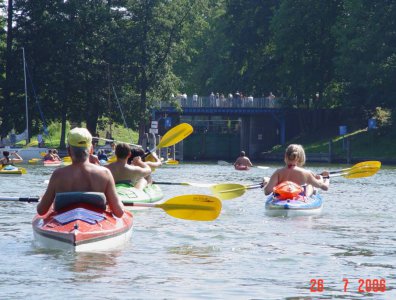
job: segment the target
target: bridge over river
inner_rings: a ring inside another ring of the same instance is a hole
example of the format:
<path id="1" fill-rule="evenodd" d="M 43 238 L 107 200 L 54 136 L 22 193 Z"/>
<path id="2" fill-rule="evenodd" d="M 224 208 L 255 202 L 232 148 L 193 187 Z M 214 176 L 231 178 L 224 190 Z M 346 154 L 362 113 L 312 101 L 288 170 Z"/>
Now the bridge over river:
<path id="1" fill-rule="evenodd" d="M 282 107 L 283 100 L 277 99 L 246 97 L 242 99 L 223 99 L 207 97 L 187 97 L 186 99 L 180 98 L 172 102 L 163 101 L 159 102 L 156 109 L 152 111 L 152 119 L 157 125 L 150 131 L 162 135 L 171 127 L 185 121 L 194 127 L 194 133 L 183 142 L 177 149 L 180 158 L 191 160 L 214 160 L 218 159 L 225 160 L 234 160 L 243 149 L 251 159 L 260 159 L 261 154 L 276 145 L 284 145 L 286 141 L 299 133 L 300 129 L 297 115 L 299 110 Z"/>

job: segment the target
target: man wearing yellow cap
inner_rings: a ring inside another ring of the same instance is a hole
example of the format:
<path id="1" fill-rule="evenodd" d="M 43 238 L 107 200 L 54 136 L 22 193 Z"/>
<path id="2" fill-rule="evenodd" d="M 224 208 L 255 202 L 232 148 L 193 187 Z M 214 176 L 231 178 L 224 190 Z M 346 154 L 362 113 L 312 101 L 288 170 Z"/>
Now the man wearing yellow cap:
<path id="1" fill-rule="evenodd" d="M 37 207 L 38 214 L 43 215 L 48 212 L 54 200 L 57 193 L 68 192 L 99 192 L 104 193 L 110 209 L 116 217 L 121 217 L 123 214 L 123 204 L 118 198 L 113 177 L 110 171 L 106 168 L 89 163 L 89 151 L 91 147 L 92 137 L 88 130 L 84 128 L 73 128 L 68 135 L 68 144 L 67 149 L 72 161 L 71 165 L 61 168 L 55 170 L 50 178 L 48 186 Z"/>

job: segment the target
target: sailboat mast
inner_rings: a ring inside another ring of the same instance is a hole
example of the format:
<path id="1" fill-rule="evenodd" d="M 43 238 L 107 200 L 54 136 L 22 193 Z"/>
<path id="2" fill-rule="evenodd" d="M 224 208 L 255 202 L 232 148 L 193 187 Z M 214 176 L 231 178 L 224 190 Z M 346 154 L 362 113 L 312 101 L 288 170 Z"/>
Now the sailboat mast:
<path id="1" fill-rule="evenodd" d="M 24 79 L 25 99 L 26 120 L 26 145 L 30 144 L 29 143 L 29 131 L 28 112 L 28 106 L 27 87 L 26 71 L 25 52 L 24 47 L 22 47 L 23 57 L 23 61 Z"/>

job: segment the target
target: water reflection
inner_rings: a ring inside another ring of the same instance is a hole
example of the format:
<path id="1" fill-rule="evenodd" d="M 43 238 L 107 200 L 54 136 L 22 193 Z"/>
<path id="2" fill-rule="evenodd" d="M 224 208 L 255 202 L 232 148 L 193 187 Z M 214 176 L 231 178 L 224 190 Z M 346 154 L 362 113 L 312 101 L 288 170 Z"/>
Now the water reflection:
<path id="1" fill-rule="evenodd" d="M 122 251 L 120 250 L 108 252 L 98 252 L 94 253 L 86 252 L 78 252 L 72 251 L 41 248 L 32 242 L 33 250 L 26 253 L 29 255 L 39 257 L 49 265 L 47 266 L 52 266 L 56 265 L 65 271 L 69 271 L 77 275 L 77 279 L 90 280 L 100 278 L 110 270 L 114 269 L 117 265 L 117 259 L 122 255 Z"/>
<path id="2" fill-rule="evenodd" d="M 205 264 L 218 263 L 224 260 L 224 258 L 220 258 L 218 254 L 222 252 L 221 249 L 214 246 L 198 246 L 184 245 L 182 246 L 167 247 L 166 251 L 172 256 L 177 256 L 176 262 L 183 264 Z"/>
<path id="3" fill-rule="evenodd" d="M 118 251 L 98 253 L 78 253 L 45 249 L 32 247 L 32 232 L 31 221 L 35 212 L 35 203 L 0 203 L 0 246 L 2 250 L 0 282 L 1 299 L 24 299 L 52 297 L 60 299 L 65 295 L 73 299 L 156 299 L 160 298 L 183 299 L 343 299 L 396 299 L 395 280 L 395 242 L 394 217 L 396 213 L 393 198 L 394 186 L 388 183 L 394 181 L 395 170 L 383 169 L 374 177 L 358 179 L 334 178 L 329 191 L 322 193 L 325 203 L 322 215 L 317 217 L 270 217 L 265 214 L 265 197 L 260 189 L 247 191 L 241 198 L 223 202 L 223 209 L 219 218 L 212 222 L 190 222 L 171 217 L 160 209 L 151 209 L 136 213 L 134 233 L 131 242 Z M 269 170 L 251 169 L 248 173 L 234 172 L 231 168 L 218 166 L 214 164 L 189 164 L 183 163 L 174 168 L 159 168 L 155 174 L 155 181 L 165 181 L 206 183 L 234 182 L 247 185 L 259 182 L 263 176 L 269 176 L 277 166 Z M 4 196 L 31 196 L 40 195 L 46 187 L 42 184 L 52 171 L 38 166 L 26 166 L 28 174 L 18 177 L 0 178 L 0 187 Z M 357 293 L 359 278 L 385 278 L 389 287 L 385 293 Z M 165 199 L 184 194 L 198 193 L 209 194 L 210 190 L 206 188 L 187 186 L 164 186 Z M 311 278 L 324 278 L 325 290 L 322 294 L 309 292 Z M 351 279 L 350 288 L 347 293 L 343 292 L 343 277 Z M 323 166 L 309 167 L 314 171 L 321 171 Z M 331 170 L 341 166 L 325 166 Z"/>
<path id="4" fill-rule="evenodd" d="M 91 279 L 99 277 L 102 273 L 106 272 L 106 269 L 111 269 L 117 266 L 117 258 L 121 256 L 122 250 L 117 251 L 102 253 L 76 253 L 69 261 L 69 266 L 71 271 L 79 273 L 82 278 Z"/>

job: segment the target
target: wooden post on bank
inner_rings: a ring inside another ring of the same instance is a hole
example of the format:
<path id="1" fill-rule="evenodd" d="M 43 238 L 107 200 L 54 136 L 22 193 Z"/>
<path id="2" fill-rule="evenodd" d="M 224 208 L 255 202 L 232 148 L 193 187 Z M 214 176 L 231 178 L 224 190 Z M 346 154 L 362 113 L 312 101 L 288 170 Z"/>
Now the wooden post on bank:
<path id="1" fill-rule="evenodd" d="M 351 156 L 350 141 L 350 137 L 347 137 L 346 140 L 347 160 L 347 164 L 350 164 L 351 162 Z"/>
<path id="2" fill-rule="evenodd" d="M 332 163 L 332 154 L 333 156 L 332 150 L 333 146 L 332 148 L 333 144 L 332 146 L 332 139 L 329 140 L 328 156 L 328 163 Z"/>

